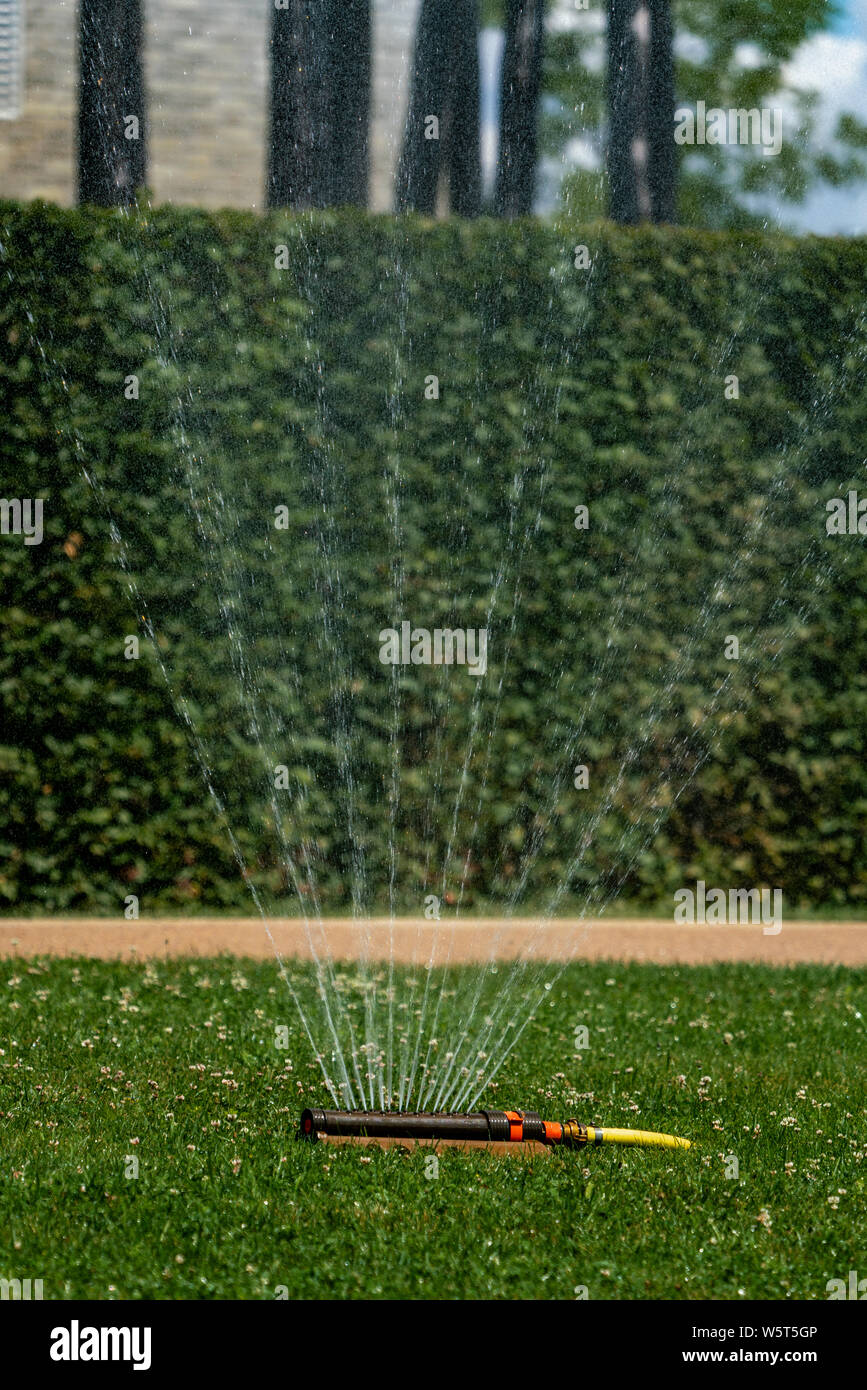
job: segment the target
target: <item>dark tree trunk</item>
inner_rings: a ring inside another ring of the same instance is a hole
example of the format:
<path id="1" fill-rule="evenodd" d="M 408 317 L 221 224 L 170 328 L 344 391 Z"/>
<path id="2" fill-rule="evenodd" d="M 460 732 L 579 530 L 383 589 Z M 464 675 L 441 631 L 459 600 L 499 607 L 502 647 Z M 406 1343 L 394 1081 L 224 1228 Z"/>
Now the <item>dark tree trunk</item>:
<path id="1" fill-rule="evenodd" d="M 270 207 L 304 208 L 367 203 L 371 58 L 370 0 L 286 0 L 286 6 L 272 11 L 271 46 L 271 92 L 267 202 Z"/>
<path id="2" fill-rule="evenodd" d="M 330 39 L 329 120 L 331 145 L 329 202 L 334 205 L 367 206 L 369 174 L 369 132 L 371 81 L 371 25 L 370 0 L 331 0 Z"/>
<path id="3" fill-rule="evenodd" d="M 610 216 L 620 223 L 636 223 L 642 220 L 671 223 L 675 217 L 676 171 L 674 140 L 674 92 L 673 39 L 670 0 L 609 0 L 608 79 L 609 126 L 608 164 Z"/>
<path id="4" fill-rule="evenodd" d="M 417 30 L 404 142 L 397 174 L 396 204 L 399 211 L 414 210 L 431 215 L 435 212 L 438 179 L 441 165 L 443 128 L 448 81 L 448 20 L 449 0 L 422 0 Z M 439 139 L 426 139 L 426 117 L 436 115 L 440 126 Z"/>
<path id="5" fill-rule="evenodd" d="M 650 0 L 651 24 L 650 61 L 647 107 L 648 176 L 653 221 L 657 223 L 673 223 L 676 218 L 676 152 L 674 138 L 675 89 L 674 82 L 673 29 L 670 0 Z"/>
<path id="6" fill-rule="evenodd" d="M 478 52 L 478 17 L 476 0 L 422 0 L 416 43 L 404 145 L 398 169 L 396 202 L 399 211 L 415 210 L 432 215 L 436 207 L 438 181 L 441 170 L 448 173 L 451 209 L 460 215 L 477 216 L 481 207 L 480 96 Z M 439 123 L 439 139 L 426 138 L 426 118 L 435 116 Z"/>
<path id="7" fill-rule="evenodd" d="M 537 112 L 541 83 L 544 9 L 544 0 L 507 0 L 505 48 L 503 62 L 501 100 L 500 144 L 494 207 L 500 216 L 519 216 L 531 213 L 535 189 L 537 154 Z"/>
<path id="8" fill-rule="evenodd" d="M 140 0 L 81 0 L 79 27 L 78 201 L 110 207 L 130 205 L 146 179 L 146 137 L 145 100 L 141 55 L 142 20 Z M 138 119 L 138 138 L 133 138 L 131 116 Z"/>
<path id="9" fill-rule="evenodd" d="M 480 83 L 478 43 L 478 9 L 476 0 L 453 0 L 452 69 L 445 152 L 448 163 L 451 210 L 459 215 L 469 217 L 477 216 L 481 212 Z"/>
<path id="10" fill-rule="evenodd" d="M 633 152 L 639 126 L 639 106 L 640 100 L 637 39 L 632 28 L 638 0 L 609 0 L 608 45 L 608 98 L 609 120 L 608 159 L 609 209 L 611 218 L 617 222 L 630 224 L 639 222 L 638 188 Z"/>
<path id="11" fill-rule="evenodd" d="M 326 76 L 328 68 L 328 0 L 289 0 L 285 8 L 273 8 L 270 46 L 271 90 L 267 202 L 270 207 L 308 208 L 326 206 L 328 190 L 329 103 Z"/>

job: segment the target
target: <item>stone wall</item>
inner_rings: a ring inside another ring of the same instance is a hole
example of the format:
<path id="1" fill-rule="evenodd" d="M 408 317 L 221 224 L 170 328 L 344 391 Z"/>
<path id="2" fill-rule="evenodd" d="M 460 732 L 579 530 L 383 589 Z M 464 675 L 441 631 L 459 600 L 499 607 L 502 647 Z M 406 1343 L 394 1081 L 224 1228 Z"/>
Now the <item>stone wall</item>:
<path id="1" fill-rule="evenodd" d="M 255 208 L 262 207 L 266 166 L 269 0 L 145 0 L 145 69 L 149 106 L 149 183 L 158 201 Z M 0 121 L 0 194 L 25 199 L 40 197 L 66 204 L 75 201 L 76 113 L 78 71 L 78 0 L 18 0 L 24 15 L 24 76 L 21 111 L 16 119 Z M 406 109 L 409 65 L 419 0 L 373 0 L 374 48 L 374 87 L 371 129 L 371 206 L 380 212 L 391 208 L 394 171 Z"/>
<path id="2" fill-rule="evenodd" d="M 43 198 L 63 203 L 71 203 L 74 193 L 74 176 L 77 70 L 77 4 L 71 0 L 18 0 L 24 14 L 22 103 L 18 118 L 0 120 L 0 194 L 17 198 Z"/>

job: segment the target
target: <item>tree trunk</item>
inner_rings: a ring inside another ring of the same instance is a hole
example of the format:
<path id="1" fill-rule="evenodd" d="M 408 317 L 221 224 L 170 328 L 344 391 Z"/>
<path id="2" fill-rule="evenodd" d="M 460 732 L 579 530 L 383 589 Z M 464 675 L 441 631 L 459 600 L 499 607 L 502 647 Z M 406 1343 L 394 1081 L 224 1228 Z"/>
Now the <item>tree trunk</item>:
<path id="1" fill-rule="evenodd" d="M 330 204 L 366 206 L 368 199 L 369 165 L 369 132 L 371 85 L 371 23 L 370 0 L 331 0 L 329 64 L 330 134 Z"/>
<path id="2" fill-rule="evenodd" d="M 501 93 L 500 144 L 494 207 L 498 215 L 510 217 L 529 214 L 532 210 L 535 187 L 537 156 L 537 113 L 542 71 L 544 0 L 507 0 L 506 31 Z"/>
<path id="3" fill-rule="evenodd" d="M 422 0 L 416 43 L 405 138 L 397 176 L 396 204 L 399 211 L 416 210 L 432 216 L 436 208 L 438 182 L 441 169 L 448 173 L 451 209 L 462 216 L 477 216 L 481 206 L 480 103 L 478 48 L 478 17 L 476 0 Z M 438 138 L 431 136 L 430 117 L 438 120 Z"/>
<path id="4" fill-rule="evenodd" d="M 309 208 L 326 206 L 328 200 L 330 107 L 327 77 L 328 69 L 329 0 L 286 0 L 284 8 L 272 8 L 271 41 L 271 92 L 267 202 L 269 207 Z"/>
<path id="5" fill-rule="evenodd" d="M 371 62 L 370 0 L 284 0 L 283 7 L 273 9 L 271 35 L 271 97 L 267 202 L 270 207 L 308 208 L 350 204 L 366 206 L 368 189 Z"/>
<path id="6" fill-rule="evenodd" d="M 81 0 L 79 23 L 78 201 L 104 206 L 127 206 L 133 202 L 146 177 L 146 139 L 145 100 L 141 55 L 142 22 L 140 0 Z"/>
<path id="7" fill-rule="evenodd" d="M 609 0 L 608 77 L 609 124 L 608 164 L 610 216 L 617 222 L 632 224 L 645 220 L 668 222 L 675 220 L 676 166 L 674 142 L 674 86 L 673 37 L 670 0 Z"/>
<path id="8" fill-rule="evenodd" d="M 478 39 L 478 9 L 476 0 L 453 0 L 453 31 L 449 121 L 446 133 L 446 155 L 448 162 L 451 211 L 466 217 L 478 216 L 481 209 L 480 90 Z"/>
<path id="9" fill-rule="evenodd" d="M 608 96 L 609 118 L 608 159 L 609 210 L 612 220 L 630 225 L 639 221 L 638 189 L 633 151 L 638 132 L 640 93 L 639 89 L 638 46 L 633 27 L 638 0 L 609 0 L 608 45 Z"/>
<path id="10" fill-rule="evenodd" d="M 651 17 L 650 68 L 648 90 L 647 121 L 648 173 L 653 221 L 657 223 L 673 223 L 676 219 L 676 150 L 673 136 L 675 103 L 673 40 L 673 27 L 670 0 L 649 0 Z"/>

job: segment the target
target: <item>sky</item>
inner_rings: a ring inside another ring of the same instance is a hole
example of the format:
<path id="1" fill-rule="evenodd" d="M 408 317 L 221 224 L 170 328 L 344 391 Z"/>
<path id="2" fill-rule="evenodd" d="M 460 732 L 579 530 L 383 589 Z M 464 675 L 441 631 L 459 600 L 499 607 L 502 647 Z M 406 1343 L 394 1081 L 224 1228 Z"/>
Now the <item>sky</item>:
<path id="1" fill-rule="evenodd" d="M 798 50 L 785 75 L 793 86 L 816 90 L 820 93 L 822 127 L 829 135 L 841 113 L 849 112 L 867 125 L 867 0 L 844 0 L 845 10 L 834 26 L 834 30 L 809 40 Z M 819 188 L 796 208 L 775 208 L 781 219 L 803 230 L 826 234 L 867 234 L 867 180 L 841 189 Z"/>
<path id="2" fill-rule="evenodd" d="M 835 32 L 842 34 L 848 34 L 857 36 L 860 31 L 863 35 L 863 16 L 864 6 L 858 4 L 856 0 L 841 0 L 840 8 L 841 12 L 833 27 Z M 859 7 L 861 12 L 860 22 L 858 13 Z"/>

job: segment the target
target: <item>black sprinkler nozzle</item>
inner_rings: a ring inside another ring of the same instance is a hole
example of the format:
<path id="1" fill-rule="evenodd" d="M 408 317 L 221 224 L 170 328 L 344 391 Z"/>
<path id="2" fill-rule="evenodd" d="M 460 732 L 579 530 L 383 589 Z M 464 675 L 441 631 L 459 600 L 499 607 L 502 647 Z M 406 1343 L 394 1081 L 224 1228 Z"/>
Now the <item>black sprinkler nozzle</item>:
<path id="1" fill-rule="evenodd" d="M 545 1143 L 545 1124 L 535 1112 L 482 1111 L 474 1113 L 417 1113 L 370 1111 L 344 1111 L 317 1109 L 307 1109 L 301 1114 L 301 1137 L 316 1139 L 320 1134 L 328 1136 L 429 1139 L 455 1139 L 487 1142 L 498 1140 L 537 1139 Z"/>

